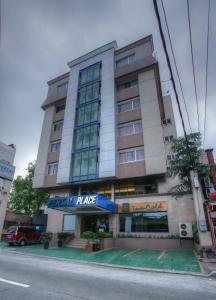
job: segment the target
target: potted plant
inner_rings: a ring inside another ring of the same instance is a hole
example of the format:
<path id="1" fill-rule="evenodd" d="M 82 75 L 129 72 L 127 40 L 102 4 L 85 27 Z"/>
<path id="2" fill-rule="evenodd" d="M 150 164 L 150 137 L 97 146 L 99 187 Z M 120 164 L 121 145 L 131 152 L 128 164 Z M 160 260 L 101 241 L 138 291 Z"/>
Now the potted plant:
<path id="1" fill-rule="evenodd" d="M 91 252 L 93 251 L 93 247 L 94 241 L 96 237 L 96 234 L 94 232 L 90 231 L 87 231 L 83 232 L 83 238 L 87 239 L 88 241 L 86 246 L 86 250 L 87 252 Z"/>
<path id="2" fill-rule="evenodd" d="M 49 248 L 49 244 L 52 239 L 53 235 L 53 233 L 51 232 L 45 232 L 41 234 L 41 241 L 42 241 L 44 245 L 44 249 L 48 249 Z"/>
<path id="3" fill-rule="evenodd" d="M 66 241 L 72 240 L 70 239 L 74 238 L 74 233 L 68 232 L 59 232 L 57 236 L 58 236 L 58 247 L 62 247 L 63 245 L 64 244 L 68 242 Z"/>
<path id="4" fill-rule="evenodd" d="M 108 232 L 98 232 L 96 235 L 96 237 L 99 241 L 96 247 L 96 251 L 104 249 L 104 241 L 103 243 L 104 238 L 108 238 L 112 237 L 112 233 Z"/>

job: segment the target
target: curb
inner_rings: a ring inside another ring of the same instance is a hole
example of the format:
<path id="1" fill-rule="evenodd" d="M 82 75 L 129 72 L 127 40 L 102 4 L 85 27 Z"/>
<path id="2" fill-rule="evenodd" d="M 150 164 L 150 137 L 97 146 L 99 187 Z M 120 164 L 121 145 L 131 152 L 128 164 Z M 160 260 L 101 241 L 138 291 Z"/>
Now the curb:
<path id="1" fill-rule="evenodd" d="M 37 258 L 37 257 L 41 258 L 63 262 L 79 264 L 83 265 L 96 266 L 109 268 L 136 271 L 142 272 L 163 273 L 169 274 L 184 275 L 188 275 L 197 277 L 210 278 L 208 277 L 216 278 L 216 271 L 213 271 L 209 274 L 200 273 L 192 272 L 180 271 L 164 269 L 160 269 L 144 268 L 128 266 L 121 265 L 117 265 L 102 263 L 92 262 L 79 260 L 63 258 L 46 256 L 36 254 L 26 253 L 17 252 L 15 251 L 5 250 L 3 251 L 9 253 L 13 254 Z"/>

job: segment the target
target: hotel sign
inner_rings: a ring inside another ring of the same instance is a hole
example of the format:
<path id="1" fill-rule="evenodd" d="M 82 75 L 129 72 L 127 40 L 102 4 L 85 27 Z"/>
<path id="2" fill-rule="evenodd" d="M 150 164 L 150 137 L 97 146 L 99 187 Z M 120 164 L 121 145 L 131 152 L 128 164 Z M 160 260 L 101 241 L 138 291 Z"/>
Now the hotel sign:
<path id="1" fill-rule="evenodd" d="M 7 179 L 11 181 L 13 180 L 15 169 L 15 167 L 9 164 L 3 163 L 5 162 L 0 161 L 0 177 L 4 179 Z"/>
<path id="2" fill-rule="evenodd" d="M 161 211 L 168 211 L 168 201 L 159 201 L 153 202 L 153 201 L 151 202 L 145 202 L 131 203 L 127 203 L 128 207 L 128 212 L 136 212 L 140 211 L 141 212 L 145 212 L 150 211 L 148 212 Z M 118 211 L 119 213 L 123 213 L 126 212 L 125 209 L 126 203 L 122 204 L 119 204 L 118 207 Z"/>

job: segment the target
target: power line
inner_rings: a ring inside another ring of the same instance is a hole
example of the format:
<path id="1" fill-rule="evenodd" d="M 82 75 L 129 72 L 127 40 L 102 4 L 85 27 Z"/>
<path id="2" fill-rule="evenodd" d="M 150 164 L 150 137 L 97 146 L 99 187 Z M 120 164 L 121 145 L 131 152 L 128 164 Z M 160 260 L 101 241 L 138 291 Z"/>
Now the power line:
<path id="1" fill-rule="evenodd" d="M 161 0 L 162 7 L 165 21 L 166 26 L 168 34 L 170 44 L 171 48 L 171 50 L 173 58 L 176 71 L 179 82 L 180 87 L 182 95 L 182 96 L 184 103 L 187 116 L 188 123 L 190 128 L 191 133 L 192 131 L 189 116 L 189 115 L 185 98 L 181 81 L 179 73 L 175 56 L 172 43 L 169 27 L 167 19 L 166 11 L 165 10 L 163 0 Z"/>
<path id="2" fill-rule="evenodd" d="M 190 13 L 190 9 L 189 0 L 187 0 L 187 11 L 188 21 L 189 29 L 190 43 L 190 47 L 192 62 L 193 78 L 194 83 L 195 95 L 197 110 L 198 127 L 198 131 L 200 132 L 200 126 L 199 113 L 198 98 L 197 94 L 196 79 L 195 74 L 194 57 L 193 53 L 192 36 L 191 30 Z"/>
<path id="3" fill-rule="evenodd" d="M 173 86 L 174 91 L 177 103 L 178 109 L 180 116 L 184 133 L 184 135 L 186 143 L 187 152 L 191 162 L 192 164 L 192 161 L 190 151 L 189 143 L 186 131 L 182 113 L 179 100 L 178 94 L 177 92 L 175 83 L 172 70 L 170 61 L 166 45 L 164 34 L 162 28 L 159 12 L 157 4 L 157 0 L 153 0 L 154 8 L 156 16 L 158 22 L 159 30 L 162 42 L 163 48 L 165 53 L 166 59 L 170 73 L 170 75 Z"/>
<path id="4" fill-rule="evenodd" d="M 205 95 L 204 106 L 205 104 L 204 113 L 204 125 L 203 142 L 203 147 L 205 143 L 206 131 L 206 116 L 207 104 L 208 86 L 208 66 L 209 48 L 209 32 L 210 14 L 210 0 L 208 2 L 208 18 L 207 35 L 207 42 L 206 59 L 206 66 L 205 83 Z"/>

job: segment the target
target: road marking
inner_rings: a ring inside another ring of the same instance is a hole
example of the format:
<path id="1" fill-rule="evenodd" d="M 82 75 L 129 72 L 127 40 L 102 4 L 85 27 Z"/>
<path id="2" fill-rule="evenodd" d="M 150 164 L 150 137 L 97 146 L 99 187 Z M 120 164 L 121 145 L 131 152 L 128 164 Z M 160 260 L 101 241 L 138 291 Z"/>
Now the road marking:
<path id="1" fill-rule="evenodd" d="M 165 255 L 166 251 L 167 250 L 163 250 L 158 257 L 157 260 L 159 260 Z"/>
<path id="2" fill-rule="evenodd" d="M 194 254 L 196 258 L 200 268 L 201 273 L 205 273 L 204 269 L 200 261 L 199 262 L 199 258 L 196 252 L 197 251 L 193 251 Z"/>
<path id="3" fill-rule="evenodd" d="M 141 249 L 137 249 L 133 250 L 129 252 L 122 256 L 125 257 L 126 257 L 130 255 L 135 253 L 136 252 L 143 250 Z"/>
<path id="4" fill-rule="evenodd" d="M 2 278 L 0 278 L 0 282 L 3 282 L 14 285 L 26 288 L 29 288 L 31 286 L 26 284 L 16 282 L 14 281 L 7 280 Z"/>
<path id="5" fill-rule="evenodd" d="M 110 247 L 112 248 L 108 248 L 98 251 L 94 252 L 96 253 L 99 253 L 107 251 L 114 249 L 117 249 L 119 247 Z"/>

